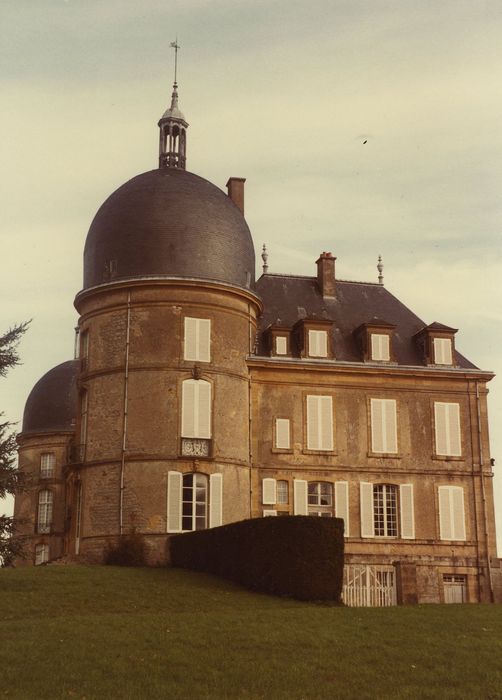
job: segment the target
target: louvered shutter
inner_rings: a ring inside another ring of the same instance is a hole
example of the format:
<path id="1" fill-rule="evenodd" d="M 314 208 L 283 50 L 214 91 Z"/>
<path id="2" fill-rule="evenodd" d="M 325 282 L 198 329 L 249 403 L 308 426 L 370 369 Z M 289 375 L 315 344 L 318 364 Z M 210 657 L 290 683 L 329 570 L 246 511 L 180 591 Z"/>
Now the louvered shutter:
<path id="1" fill-rule="evenodd" d="M 277 355 L 286 355 L 287 353 L 287 342 L 286 337 L 282 336 L 277 336 L 275 339 L 275 351 Z"/>
<path id="2" fill-rule="evenodd" d="M 434 354 L 434 363 L 439 364 L 452 365 L 452 345 L 450 339 L 442 338 L 433 338 Z"/>
<path id="3" fill-rule="evenodd" d="M 276 480 L 273 478 L 264 478 L 262 481 L 262 503 L 265 505 L 275 505 L 277 500 L 276 495 Z"/>
<path id="4" fill-rule="evenodd" d="M 386 361 L 390 360 L 389 345 L 389 336 L 385 334 L 371 334 L 371 356 L 373 360 Z"/>
<path id="5" fill-rule="evenodd" d="M 211 328 L 211 321 L 208 319 L 197 319 L 198 330 L 197 345 L 197 357 L 198 361 L 206 362 L 210 362 L 210 350 Z"/>
<path id="6" fill-rule="evenodd" d="M 196 437 L 196 426 L 195 422 L 196 412 L 196 380 L 185 380 L 182 385 L 182 437 Z"/>
<path id="7" fill-rule="evenodd" d="M 396 401 L 392 399 L 371 399 L 371 423 L 372 451 L 379 453 L 397 453 L 397 429 L 396 406 Z"/>
<path id="8" fill-rule="evenodd" d="M 308 494 L 307 481 L 295 479 L 293 483 L 294 485 L 294 515 L 308 515 Z"/>
<path id="9" fill-rule="evenodd" d="M 447 427 L 447 407 L 446 403 L 434 402 L 435 422 L 436 454 L 441 455 L 448 455 Z"/>
<path id="10" fill-rule="evenodd" d="M 222 473 L 217 473 L 210 476 L 209 503 L 209 528 L 220 526 L 222 523 Z"/>
<path id="11" fill-rule="evenodd" d="M 194 437 L 209 439 L 211 436 L 211 383 L 202 380 L 196 381 L 198 391 L 197 400 L 197 433 Z"/>
<path id="12" fill-rule="evenodd" d="M 381 400 L 377 399 L 371 399 L 371 428 L 372 450 L 374 452 L 384 452 L 383 414 L 383 405 Z"/>
<path id="13" fill-rule="evenodd" d="M 197 360 L 197 319 L 193 318 L 185 317 L 184 322 L 184 360 Z"/>
<path id="14" fill-rule="evenodd" d="M 461 487 L 450 487 L 450 494 L 452 518 L 452 539 L 459 540 L 466 540 L 465 522 L 464 499 L 464 489 Z"/>
<path id="15" fill-rule="evenodd" d="M 361 537 L 365 538 L 374 537 L 374 524 L 373 501 L 373 484 L 362 482 L 360 484 L 360 501 L 361 523 Z"/>
<path id="16" fill-rule="evenodd" d="M 290 449 L 290 423 L 289 419 L 276 419 L 276 448 L 281 449 Z"/>
<path id="17" fill-rule="evenodd" d="M 460 417 L 459 404 L 449 403 L 451 404 L 446 404 L 447 408 L 447 429 L 449 445 L 449 449 L 448 454 L 452 456 L 461 456 Z"/>
<path id="18" fill-rule="evenodd" d="M 452 516 L 450 498 L 450 487 L 446 486 L 438 486 L 439 504 L 440 534 L 440 539 L 445 540 L 449 540 L 453 539 L 452 524 Z"/>
<path id="19" fill-rule="evenodd" d="M 167 498 L 167 532 L 173 533 L 176 532 L 181 532 L 182 528 L 181 522 L 182 510 L 182 473 L 174 471 L 168 471 Z"/>
<path id="20" fill-rule="evenodd" d="M 319 396 L 320 410 L 320 449 L 325 450 L 333 450 L 333 420 L 332 401 L 332 397 L 328 396 Z"/>
<path id="21" fill-rule="evenodd" d="M 309 330 L 308 334 L 309 352 L 309 356 L 315 357 L 318 356 L 318 350 L 317 335 L 316 331 Z"/>
<path id="22" fill-rule="evenodd" d="M 385 426 L 385 443 L 384 448 L 386 453 L 397 453 L 397 427 L 396 404 L 396 400 L 384 400 Z"/>
<path id="23" fill-rule="evenodd" d="M 318 355 L 321 357 L 327 357 L 327 332 L 323 331 L 318 331 L 317 341 L 317 345 Z"/>
<path id="24" fill-rule="evenodd" d="M 307 449 L 316 450 L 320 448 L 319 439 L 320 428 L 319 425 L 319 397 L 315 396 L 307 396 Z"/>
<path id="25" fill-rule="evenodd" d="M 335 484 L 335 516 L 344 519 L 344 533 L 345 537 L 349 537 L 349 509 L 348 486 L 348 482 L 337 481 Z"/>
<path id="26" fill-rule="evenodd" d="M 401 537 L 404 539 L 415 539 L 414 511 L 413 492 L 413 484 L 400 484 L 400 501 L 401 523 Z"/>

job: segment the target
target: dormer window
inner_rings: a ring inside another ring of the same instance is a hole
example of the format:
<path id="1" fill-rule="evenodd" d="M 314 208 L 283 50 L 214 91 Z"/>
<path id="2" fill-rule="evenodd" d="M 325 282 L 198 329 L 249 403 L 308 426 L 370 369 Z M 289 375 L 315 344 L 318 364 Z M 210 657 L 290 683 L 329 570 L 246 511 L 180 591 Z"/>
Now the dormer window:
<path id="1" fill-rule="evenodd" d="M 435 337 L 437 338 L 433 338 L 433 346 L 434 364 L 448 365 L 452 365 L 452 342 L 450 338 L 439 338 Z"/>
<path id="2" fill-rule="evenodd" d="M 390 361 L 390 339 L 388 334 L 371 333 L 371 359 L 375 361 Z"/>
<path id="3" fill-rule="evenodd" d="M 328 354 L 327 347 L 328 346 L 327 331 L 323 330 L 309 330 L 308 335 L 308 355 L 311 357 L 315 357 L 326 358 Z"/>
<path id="4" fill-rule="evenodd" d="M 266 330 L 264 334 L 264 338 L 268 352 L 271 356 L 286 357 L 291 355 L 290 336 L 290 329 L 278 324 L 276 325 L 270 325 Z"/>

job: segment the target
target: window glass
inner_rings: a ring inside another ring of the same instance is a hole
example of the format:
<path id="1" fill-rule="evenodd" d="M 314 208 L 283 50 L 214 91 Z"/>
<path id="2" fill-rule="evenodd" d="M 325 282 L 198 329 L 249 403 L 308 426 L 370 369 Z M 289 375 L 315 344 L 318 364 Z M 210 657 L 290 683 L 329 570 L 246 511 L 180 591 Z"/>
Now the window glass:
<path id="1" fill-rule="evenodd" d="M 45 563 L 49 561 L 49 544 L 38 544 L 35 548 L 35 565 L 39 565 Z"/>
<path id="2" fill-rule="evenodd" d="M 322 517 L 328 517 L 332 516 L 333 498 L 333 484 L 326 482 L 308 482 L 308 511 L 309 515 L 316 515 Z"/>
<path id="3" fill-rule="evenodd" d="M 288 482 L 285 480 L 277 480 L 277 492 L 276 490 L 277 497 L 277 504 L 288 504 L 289 500 L 288 495 Z"/>
<path id="4" fill-rule="evenodd" d="M 198 473 L 183 474 L 182 497 L 182 531 L 202 530 L 207 528 L 208 498 L 208 476 Z"/>
<path id="5" fill-rule="evenodd" d="M 38 512 L 37 529 L 39 533 L 49 533 L 51 528 L 52 521 L 53 499 L 53 493 L 47 490 L 39 491 L 38 506 Z"/>
<path id="6" fill-rule="evenodd" d="M 55 461 L 55 457 L 54 453 L 42 453 L 40 461 L 40 476 L 43 478 L 52 478 L 54 475 Z"/>
<path id="7" fill-rule="evenodd" d="M 397 537 L 398 532 L 397 527 L 397 485 L 374 484 L 373 489 L 374 525 L 374 532 L 375 536 L 380 536 Z"/>

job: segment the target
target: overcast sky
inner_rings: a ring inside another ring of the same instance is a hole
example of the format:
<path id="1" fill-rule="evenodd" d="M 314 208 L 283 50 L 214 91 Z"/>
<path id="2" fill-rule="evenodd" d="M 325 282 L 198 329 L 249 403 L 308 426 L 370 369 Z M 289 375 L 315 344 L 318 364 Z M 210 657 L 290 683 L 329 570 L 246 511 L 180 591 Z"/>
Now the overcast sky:
<path id="1" fill-rule="evenodd" d="M 102 201 L 126 179 L 157 166 L 158 120 L 170 100 L 173 56 L 169 44 L 177 34 L 181 45 L 179 64 L 180 106 L 188 121 L 188 168 L 223 188 L 229 176 L 246 177 L 246 216 L 255 240 L 258 263 L 262 242 L 268 243 L 270 272 L 315 274 L 315 259 L 323 249 L 337 256 L 337 277 L 375 282 L 377 255 L 382 254 L 386 286 L 428 324 L 434 320 L 459 328 L 456 347 L 479 367 L 502 374 L 502 266 L 500 255 L 502 156 L 502 2 L 498 0 L 310 0 L 50 0 L 3 0 L 0 7 L 0 67 L 3 107 L 0 112 L 2 205 L 0 221 L 0 330 L 32 317 L 32 325 L 21 346 L 22 365 L 0 381 L 0 407 L 12 421 L 21 420 L 24 403 L 33 384 L 51 367 L 73 356 L 74 296 L 81 289 L 83 244 L 92 218 Z M 492 455 L 502 471 L 502 384 L 499 378 L 490 383 Z M 499 540 L 502 545 L 502 476 L 496 475 Z"/>

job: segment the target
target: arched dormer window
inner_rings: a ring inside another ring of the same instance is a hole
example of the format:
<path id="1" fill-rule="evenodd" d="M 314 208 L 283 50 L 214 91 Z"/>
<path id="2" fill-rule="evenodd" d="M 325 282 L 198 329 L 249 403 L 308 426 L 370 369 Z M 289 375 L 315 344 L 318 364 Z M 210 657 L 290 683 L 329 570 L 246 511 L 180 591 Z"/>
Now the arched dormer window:
<path id="1" fill-rule="evenodd" d="M 188 379 L 182 382 L 181 439 L 181 454 L 186 456 L 210 457 L 210 442 L 212 434 L 212 387 L 210 383 L 204 380 Z"/>
<path id="2" fill-rule="evenodd" d="M 37 532 L 42 534 L 46 533 L 50 533 L 52 523 L 53 507 L 53 495 L 52 491 L 46 490 L 39 491 L 38 501 Z"/>

